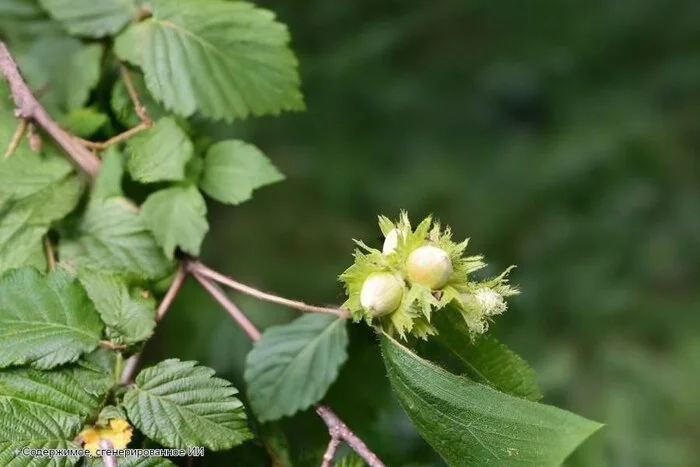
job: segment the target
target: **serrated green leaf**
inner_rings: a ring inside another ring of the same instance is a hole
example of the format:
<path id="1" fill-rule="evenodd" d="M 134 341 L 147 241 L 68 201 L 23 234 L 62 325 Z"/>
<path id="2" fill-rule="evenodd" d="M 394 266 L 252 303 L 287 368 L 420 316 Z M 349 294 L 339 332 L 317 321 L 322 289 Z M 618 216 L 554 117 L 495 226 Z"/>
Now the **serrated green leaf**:
<path id="1" fill-rule="evenodd" d="M 91 107 L 80 107 L 72 110 L 60 120 L 60 124 L 62 128 L 76 136 L 86 138 L 92 135 L 102 128 L 108 122 L 109 117 L 105 114 Z"/>
<path id="2" fill-rule="evenodd" d="M 100 166 L 100 170 L 93 184 L 91 196 L 93 201 L 123 196 L 122 181 L 124 172 L 122 155 L 114 145 L 103 152 L 102 157 L 102 162 Z"/>
<path id="3" fill-rule="evenodd" d="M 159 457 L 136 457 L 133 456 L 129 457 L 122 457 L 118 458 L 118 467 L 176 467 L 176 465 L 167 459 Z M 87 467 L 104 467 L 103 459 L 96 457 L 87 458 L 84 465 Z"/>
<path id="4" fill-rule="evenodd" d="M 25 368 L 0 370 L 0 401 L 18 401 L 28 405 L 34 406 L 39 410 L 49 408 L 70 415 L 88 416 L 98 409 L 112 382 L 109 375 L 98 370 L 90 365 L 81 363 L 46 371 Z"/>
<path id="5" fill-rule="evenodd" d="M 284 176 L 279 171 L 257 147 L 238 140 L 228 140 L 216 143 L 209 148 L 205 160 L 200 185 L 203 191 L 213 198 L 224 203 L 239 204 L 251 198 L 253 190 L 283 180 Z"/>
<path id="6" fill-rule="evenodd" d="M 27 149 L 19 151 L 11 157 L 0 162 L 0 272 L 14 267 L 31 266 L 44 270 L 46 263 L 42 239 L 54 222 L 64 217 L 75 208 L 82 192 L 83 186 L 70 164 L 63 160 L 48 147 L 45 154 L 35 153 Z M 3 140 L 0 134 L 0 145 Z"/>
<path id="7" fill-rule="evenodd" d="M 74 169 L 66 159 L 53 154 L 46 154 L 36 153 L 28 149 L 23 152 L 16 151 L 12 157 L 0 159 L 0 196 L 6 196 L 11 199 L 15 200 L 27 197 L 65 179 Z M 6 147 L 9 142 L 9 137 L 4 139 L 0 133 L 0 147 Z"/>
<path id="8" fill-rule="evenodd" d="M 81 285 L 64 271 L 57 269 L 46 276 L 31 268 L 8 270 L 0 278 L 0 349 L 0 367 L 29 364 L 36 368 L 45 369 L 77 360 L 81 355 L 96 348 L 99 343 L 103 327 L 95 308 Z"/>
<path id="9" fill-rule="evenodd" d="M 81 416 L 69 415 L 59 411 L 15 400 L 0 400 L 0 465 L 8 467 L 68 467 L 76 464 L 79 458 L 75 457 L 46 457 L 26 456 L 13 452 L 24 447 L 35 448 L 60 449 L 79 449 L 80 447 L 70 441 L 78 434 L 82 424 Z"/>
<path id="10" fill-rule="evenodd" d="M 167 257 L 173 258 L 175 249 L 179 246 L 182 250 L 195 256 L 199 255 L 201 244 L 209 228 L 206 217 L 206 203 L 196 186 L 188 185 L 186 186 L 178 186 L 158 191 L 150 195 L 142 206 L 140 215 L 146 225 L 148 225 L 157 240 L 162 247 Z"/>
<path id="11" fill-rule="evenodd" d="M 21 213 L 12 213 L 0 217 L 0 272 L 15 268 L 27 266 L 42 270 L 46 270 L 47 264 L 43 242 L 44 235 L 48 232 L 48 227 L 38 226 L 27 226 Z"/>
<path id="12" fill-rule="evenodd" d="M 384 333 L 381 338 L 382 351 L 390 382 L 402 405 L 423 437 L 450 465 L 459 466 L 497 465 L 506 467 L 528 465 L 540 467 L 557 466 L 580 444 L 602 425 L 557 408 L 507 395 L 489 387 L 450 373 L 416 355 Z"/>
<path id="13" fill-rule="evenodd" d="M 488 335 L 478 336 L 472 341 L 469 329 L 457 310 L 449 306 L 444 310 L 435 314 L 432 321 L 439 333 L 428 342 L 422 343 L 419 348 L 421 355 L 439 364 L 453 373 L 464 374 L 475 381 L 488 385 L 502 392 L 534 401 L 542 398 L 534 370 L 518 355 L 496 339 Z"/>
<path id="14" fill-rule="evenodd" d="M 138 11 L 135 2 L 130 0 L 93 0 L 89 2 L 82 0 L 40 0 L 41 5 L 47 10 L 52 17 L 61 22 L 71 34 L 92 37 L 100 37 L 117 33 L 121 29 L 131 20 L 137 17 Z"/>
<path id="15" fill-rule="evenodd" d="M 155 301 L 150 297 L 144 298 L 138 290 L 130 291 L 126 283 L 117 276 L 93 270 L 84 269 L 80 271 L 78 277 L 107 327 L 107 335 L 113 342 L 129 345 L 144 341 L 152 335 L 155 325 Z"/>
<path id="16" fill-rule="evenodd" d="M 59 181 L 29 196 L 13 201 L 0 201 L 0 272 L 16 267 L 27 266 L 33 266 L 39 269 L 45 269 L 46 261 L 43 242 L 43 237 L 48 231 L 53 222 L 62 218 L 72 211 L 78 202 L 82 191 L 82 185 L 76 175 L 72 174 Z M 25 189 L 32 184 L 20 184 Z"/>
<path id="17" fill-rule="evenodd" d="M 299 87 L 296 58 L 288 46 L 289 34 L 286 27 L 275 20 L 274 14 L 246 2 L 239 2 L 182 0 L 177 2 L 166 0 L 153 0 L 152 5 L 153 17 L 131 27 L 116 38 L 115 51 L 120 58 L 143 68 L 149 92 L 169 109 L 187 118 L 197 111 L 210 118 L 230 121 L 236 118 L 244 118 L 249 115 L 278 114 L 281 110 L 303 110 L 303 102 Z"/>
<path id="18" fill-rule="evenodd" d="M 101 61 L 103 52 L 102 46 L 98 44 L 85 44 L 75 38 L 61 34 L 46 36 L 42 35 L 33 45 L 17 57 L 23 75 L 32 89 L 40 89 L 44 88 L 52 90 L 40 96 L 40 101 L 50 114 L 58 118 L 72 110 L 82 107 L 87 101 L 91 91 L 99 81 Z"/>
<path id="19" fill-rule="evenodd" d="M 166 447 L 183 448 L 194 446 L 201 446 L 214 450 L 222 450 L 229 449 L 251 438 L 243 405 L 235 396 L 239 392 L 227 381 L 214 377 L 214 371 L 192 362 L 169 359 L 149 368 L 142 370 L 135 379 L 135 387 L 129 390 L 124 397 L 124 404 L 130 419 L 145 435 Z"/>
<path id="20" fill-rule="evenodd" d="M 176 181 L 185 179 L 185 168 L 188 162 L 193 155 L 193 144 L 187 135 L 171 117 L 163 117 L 151 128 L 135 135 L 128 140 L 127 147 L 128 158 L 127 167 L 132 177 L 136 180 L 143 183 L 172 180 Z"/>
<path id="21" fill-rule="evenodd" d="M 321 314 L 307 314 L 290 323 L 266 329 L 247 357 L 244 377 L 248 386 L 248 394 L 252 408 L 261 421 L 275 420 L 285 416 L 290 416 L 300 410 L 304 410 L 322 399 L 337 377 L 340 368 L 347 358 L 346 348 L 348 341 L 345 320 L 334 316 Z"/>
<path id="22" fill-rule="evenodd" d="M 103 347 L 98 347 L 98 348 L 82 357 L 79 363 L 95 369 L 95 371 L 112 374 L 115 367 L 117 358 L 116 354 L 113 350 Z"/>
<path id="23" fill-rule="evenodd" d="M 83 189 L 83 185 L 75 175 L 71 174 L 63 179 L 28 197 L 10 203 L 6 203 L 4 206 L 14 213 L 21 213 L 27 224 L 35 226 L 49 226 L 55 221 L 64 217 L 72 211 L 78 202 Z"/>
<path id="24" fill-rule="evenodd" d="M 137 208 L 124 198 L 114 197 L 103 200 L 93 200 L 89 205 L 77 228 L 71 232 L 65 232 L 59 247 L 60 260 L 79 268 L 97 269 L 107 273 L 120 274 L 136 278 L 158 279 L 167 276 L 174 265 L 167 260 L 148 229 L 139 218 Z"/>

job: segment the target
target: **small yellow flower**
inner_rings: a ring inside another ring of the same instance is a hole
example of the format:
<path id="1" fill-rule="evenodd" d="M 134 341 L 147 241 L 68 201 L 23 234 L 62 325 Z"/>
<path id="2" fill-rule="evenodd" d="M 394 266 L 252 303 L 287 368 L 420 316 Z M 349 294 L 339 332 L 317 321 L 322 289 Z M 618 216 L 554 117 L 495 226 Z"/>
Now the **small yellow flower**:
<path id="1" fill-rule="evenodd" d="M 118 419 L 111 419 L 107 427 L 92 427 L 84 429 L 79 435 L 84 444 L 84 448 L 90 451 L 91 455 L 95 456 L 97 450 L 102 448 L 99 441 L 106 440 L 110 441 L 115 449 L 125 449 L 131 440 L 133 431 L 131 426 L 126 420 Z"/>

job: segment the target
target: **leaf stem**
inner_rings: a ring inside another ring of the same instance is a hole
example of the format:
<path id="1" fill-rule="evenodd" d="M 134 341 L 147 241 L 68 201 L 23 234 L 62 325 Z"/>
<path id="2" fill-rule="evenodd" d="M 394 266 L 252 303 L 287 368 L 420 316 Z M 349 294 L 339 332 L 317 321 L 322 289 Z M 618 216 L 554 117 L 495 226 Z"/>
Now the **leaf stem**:
<path id="1" fill-rule="evenodd" d="M 56 261 L 55 250 L 48 236 L 44 236 L 43 240 L 45 253 L 49 270 L 53 270 L 56 265 Z"/>
<path id="2" fill-rule="evenodd" d="M 150 128 L 153 124 L 150 122 L 143 122 L 138 125 L 115 136 L 103 142 L 95 142 L 76 137 L 75 138 L 86 147 L 95 150 L 103 150 L 113 145 L 121 142 L 140 132 Z"/>
<path id="3" fill-rule="evenodd" d="M 137 92 L 126 64 L 120 63 L 119 68 L 121 77 L 126 87 L 127 91 L 134 106 L 134 110 L 143 123 L 152 124 L 152 121 L 145 106 L 143 105 Z"/>
<path id="4" fill-rule="evenodd" d="M 20 118 L 19 123 L 4 154 L 4 157 L 7 158 L 11 156 L 19 145 L 22 137 L 26 130 L 28 125 L 28 121 L 24 118 Z"/>
<path id="5" fill-rule="evenodd" d="M 314 312 L 319 313 L 332 314 L 342 318 L 349 318 L 348 311 L 338 308 L 309 305 L 303 302 L 282 297 L 268 293 L 234 280 L 208 267 L 197 260 L 191 260 L 188 264 L 188 268 L 193 274 L 202 276 L 213 280 L 221 284 L 246 294 L 262 300 L 296 309 L 305 312 Z"/>
<path id="6" fill-rule="evenodd" d="M 100 340 L 99 343 L 100 346 L 111 350 L 122 350 L 126 348 L 126 345 L 122 344 L 118 344 L 110 341 L 108 340 Z"/>
<path id="7" fill-rule="evenodd" d="M 115 361 L 114 378 L 115 384 L 119 384 L 123 372 L 124 364 L 124 360 L 123 356 L 121 352 L 117 352 L 117 353 Z"/>

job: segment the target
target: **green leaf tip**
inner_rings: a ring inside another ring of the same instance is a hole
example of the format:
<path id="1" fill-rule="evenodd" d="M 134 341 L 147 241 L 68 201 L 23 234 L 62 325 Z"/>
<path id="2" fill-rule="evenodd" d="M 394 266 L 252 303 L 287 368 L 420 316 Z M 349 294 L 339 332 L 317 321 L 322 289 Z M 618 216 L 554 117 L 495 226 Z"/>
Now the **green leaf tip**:
<path id="1" fill-rule="evenodd" d="M 381 251 L 356 240 L 358 247 L 354 253 L 354 263 L 338 277 L 344 285 L 348 297 L 343 306 L 350 310 L 355 321 L 364 320 L 370 324 L 375 325 L 391 335 L 406 339 L 410 336 L 426 339 L 438 332 L 431 322 L 432 314 L 451 303 L 458 310 L 467 326 L 469 335 L 473 337 L 485 333 L 492 318 L 504 312 L 508 306 L 504 298 L 518 293 L 517 289 L 510 285 L 507 278 L 512 266 L 497 277 L 479 282 L 471 277 L 472 273 L 486 266 L 481 255 L 465 255 L 468 239 L 459 243 L 453 242 L 451 228 L 442 226 L 430 216 L 421 221 L 414 229 L 406 212 L 402 211 L 397 222 L 393 222 L 385 216 L 379 216 L 379 227 L 386 238 Z M 389 273 L 403 283 L 404 291 L 390 294 L 393 298 L 400 296 L 400 300 L 383 300 L 391 305 L 391 310 L 383 310 L 379 313 L 369 304 L 377 302 L 386 295 L 385 291 L 377 290 L 377 275 Z"/>

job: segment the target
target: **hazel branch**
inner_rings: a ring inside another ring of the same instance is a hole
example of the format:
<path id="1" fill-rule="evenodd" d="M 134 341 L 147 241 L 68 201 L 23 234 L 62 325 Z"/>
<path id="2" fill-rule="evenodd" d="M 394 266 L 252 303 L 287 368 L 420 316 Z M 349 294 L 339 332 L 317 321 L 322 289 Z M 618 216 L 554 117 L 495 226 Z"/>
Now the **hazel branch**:
<path id="1" fill-rule="evenodd" d="M 262 300 L 296 309 L 305 312 L 314 312 L 319 313 L 332 314 L 342 318 L 348 318 L 349 315 L 347 311 L 339 308 L 325 307 L 310 305 L 300 301 L 293 300 L 268 293 L 234 280 L 208 267 L 197 260 L 189 261 L 188 268 L 194 274 L 208 278 L 233 289 Z"/>
<path id="2" fill-rule="evenodd" d="M 330 460 L 326 461 L 327 456 L 332 458 L 341 440 L 346 442 L 370 467 L 385 467 L 382 462 L 352 430 L 327 406 L 317 405 L 316 412 L 327 426 L 331 439 L 324 457 L 323 466 L 330 465 Z M 213 283 L 201 272 L 192 268 L 190 263 L 190 272 L 220 305 L 226 309 L 253 341 L 259 340 L 260 332 L 254 325 L 238 308 L 221 289 Z"/>
<path id="3" fill-rule="evenodd" d="M 57 143 L 83 171 L 93 177 L 98 173 L 100 161 L 97 157 L 71 135 L 60 127 L 48 114 L 34 96 L 22 77 L 15 61 L 4 42 L 0 41 L 0 73 L 8 82 L 18 118 L 34 122 L 50 135 Z"/>

